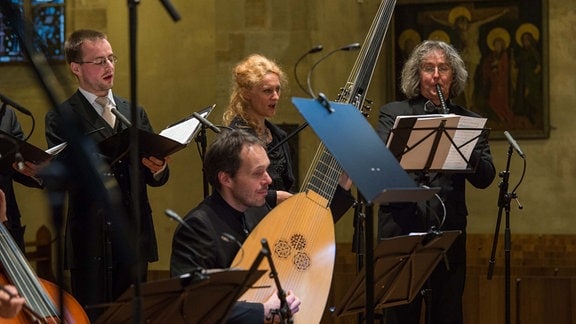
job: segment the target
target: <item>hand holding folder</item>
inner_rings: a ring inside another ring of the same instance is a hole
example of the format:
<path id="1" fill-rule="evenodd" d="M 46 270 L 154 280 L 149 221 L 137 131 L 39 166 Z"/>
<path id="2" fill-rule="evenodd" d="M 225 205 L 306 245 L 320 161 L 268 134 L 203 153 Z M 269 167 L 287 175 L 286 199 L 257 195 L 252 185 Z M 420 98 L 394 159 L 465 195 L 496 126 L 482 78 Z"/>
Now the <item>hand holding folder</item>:
<path id="1" fill-rule="evenodd" d="M 164 158 L 181 150 L 196 136 L 200 129 L 200 122 L 192 115 L 176 123 L 171 125 L 157 134 L 139 129 L 137 130 L 138 134 L 139 146 L 140 154 L 147 157 L 152 156 L 159 158 Z M 126 155 L 130 148 L 130 129 L 126 129 L 106 139 L 98 144 L 101 153 L 109 158 L 110 164 L 113 164 Z M 206 118 L 214 108 L 215 104 L 202 110 L 198 114 L 203 117 Z"/>
<path id="2" fill-rule="evenodd" d="M 32 144 L 15 137 L 5 132 L 0 131 L 0 172 L 10 170 L 15 162 L 22 162 L 27 161 L 36 165 L 40 165 L 48 162 L 54 158 L 57 154 L 65 148 L 66 143 L 55 146 L 47 150 L 43 150 Z"/>

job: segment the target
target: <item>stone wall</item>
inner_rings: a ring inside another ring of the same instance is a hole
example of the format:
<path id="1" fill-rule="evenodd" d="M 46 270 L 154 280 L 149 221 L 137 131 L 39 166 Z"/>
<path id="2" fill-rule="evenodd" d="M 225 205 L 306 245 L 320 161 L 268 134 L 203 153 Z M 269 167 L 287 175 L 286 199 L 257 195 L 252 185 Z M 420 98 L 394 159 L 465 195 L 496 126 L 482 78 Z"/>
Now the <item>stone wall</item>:
<path id="1" fill-rule="evenodd" d="M 378 6 L 378 1 L 327 0 L 282 2 L 258 0 L 230 1 L 201 1 L 171 0 L 183 19 L 173 22 L 158 1 L 142 1 L 132 12 L 124 1 L 107 1 L 67 0 L 67 34 L 78 28 L 97 28 L 108 33 L 119 60 L 116 72 L 115 94 L 131 98 L 131 85 L 136 84 L 138 103 L 144 105 L 157 132 L 174 121 L 213 103 L 218 106 L 209 119 L 218 124 L 229 95 L 231 67 L 244 56 L 256 52 L 275 58 L 286 70 L 291 83 L 284 93 L 279 112 L 274 121 L 280 123 L 301 124 L 303 120 L 289 100 L 291 96 L 306 96 L 294 82 L 293 65 L 302 54 L 316 44 L 324 44 L 325 52 L 353 42 L 363 42 Z M 570 207 L 576 192 L 572 183 L 576 176 L 575 155 L 571 142 L 576 132 L 574 126 L 576 101 L 573 54 L 576 50 L 574 42 L 570 42 L 576 17 L 576 0 L 563 1 L 553 0 L 548 3 L 549 17 L 549 34 L 542 37 L 549 45 L 549 55 L 551 136 L 547 139 L 518 140 L 527 156 L 527 171 L 524 181 L 517 192 L 525 209 L 512 208 L 512 229 L 514 233 L 528 233 L 571 234 L 576 226 L 576 220 Z M 164 216 L 164 209 L 170 208 L 183 215 L 202 199 L 202 181 L 199 155 L 193 143 L 186 149 L 174 155 L 171 165 L 172 177 L 168 185 L 150 190 L 160 250 L 160 261 L 152 265 L 153 269 L 164 270 L 168 268 L 171 240 L 175 224 Z M 29 142 L 45 148 L 43 117 L 50 105 L 30 68 L 24 64 L 0 65 L 0 92 L 31 110 L 36 118 L 36 129 Z M 335 53 L 315 70 L 312 80 L 315 91 L 325 92 L 332 100 L 346 81 L 357 57 L 354 52 Z M 494 229 L 497 213 L 498 182 L 497 178 L 490 188 L 483 190 L 468 189 L 469 203 L 469 231 L 473 233 L 491 233 Z M 51 224 L 51 209 L 43 192 L 16 185 L 29 238 L 42 224 Z M 385 90 L 390 80 L 386 68 L 390 62 L 388 38 L 377 64 L 368 95 L 374 101 L 369 120 L 373 125 L 377 117 L 377 108 L 386 102 L 390 96 Z M 312 130 L 306 129 L 300 134 L 299 167 L 303 179 L 319 142 Z M 137 44 L 136 79 L 131 80 L 129 37 L 130 16 L 135 12 L 137 19 Z M 497 171 L 505 170 L 507 141 L 492 141 L 492 150 Z M 338 242 L 352 241 L 352 218 L 350 213 L 336 225 Z M 53 67 L 66 93 L 71 94 L 77 87 L 64 64 Z M 522 168 L 520 158 L 513 156 L 510 181 L 512 186 L 518 181 Z M 321 56 L 317 55 L 303 60 L 299 70 L 300 80 L 305 80 L 308 69 Z M 20 116 L 25 131 L 31 127 L 30 121 Z"/>

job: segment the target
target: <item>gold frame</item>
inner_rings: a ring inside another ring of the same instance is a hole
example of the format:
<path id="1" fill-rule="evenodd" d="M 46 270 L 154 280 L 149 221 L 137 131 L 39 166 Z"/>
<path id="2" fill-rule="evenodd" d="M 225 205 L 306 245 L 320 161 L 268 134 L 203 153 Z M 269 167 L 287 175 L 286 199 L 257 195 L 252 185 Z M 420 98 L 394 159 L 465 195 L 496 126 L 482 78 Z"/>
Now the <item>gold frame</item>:
<path id="1" fill-rule="evenodd" d="M 392 37 L 388 43 L 393 59 L 389 66 L 391 86 L 388 93 L 388 101 L 401 100 L 405 97 L 398 91 L 399 74 L 405 59 L 413 44 L 425 39 L 434 39 L 443 40 L 454 45 L 465 59 L 470 75 L 475 78 L 469 80 L 470 89 L 453 101 L 488 118 L 487 127 L 491 129 L 491 138 L 504 138 L 503 131 L 510 131 L 516 138 L 549 138 L 548 46 L 547 5 L 546 0 L 483 1 L 451 2 L 447 1 L 411 0 L 401 0 L 396 3 L 394 18 L 391 23 Z M 494 39 L 501 40 L 500 44 L 506 44 L 504 54 L 495 55 Z M 473 48 L 466 48 L 459 40 L 465 37 L 478 40 Z M 457 29 L 456 21 L 458 17 L 466 17 L 468 21 L 467 29 Z M 522 46 L 522 42 L 527 43 L 536 43 L 534 47 Z"/>

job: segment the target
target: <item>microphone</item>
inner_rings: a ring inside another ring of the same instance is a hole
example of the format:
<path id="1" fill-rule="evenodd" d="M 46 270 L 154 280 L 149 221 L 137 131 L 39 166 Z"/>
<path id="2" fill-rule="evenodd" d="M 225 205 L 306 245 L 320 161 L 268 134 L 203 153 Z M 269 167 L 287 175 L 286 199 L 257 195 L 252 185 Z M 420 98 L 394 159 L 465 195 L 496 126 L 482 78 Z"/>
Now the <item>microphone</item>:
<path id="1" fill-rule="evenodd" d="M 316 45 L 316 46 L 312 48 L 302 55 L 296 62 L 293 69 L 294 77 L 297 84 L 303 92 L 308 93 L 308 92 L 301 83 L 298 77 L 297 71 L 297 67 L 298 65 L 307 55 L 319 52 L 323 50 L 323 46 L 321 45 Z"/>
<path id="2" fill-rule="evenodd" d="M 442 91 L 441 87 L 437 82 L 435 85 L 437 92 L 438 97 L 441 105 L 443 115 L 444 114 L 448 114 L 450 113 L 445 101 L 444 95 Z"/>
<path id="3" fill-rule="evenodd" d="M 244 256 L 244 250 L 242 244 L 232 235 L 228 233 L 224 232 L 223 232 L 220 237 L 224 242 L 231 243 L 235 243 L 239 248 L 241 252 L 241 256 L 237 264 L 241 262 L 243 260 Z M 232 265 L 228 268 L 233 268 L 237 265 Z"/>
<path id="4" fill-rule="evenodd" d="M 169 1 L 170 0 L 160 0 L 165 9 L 173 20 L 174 21 L 176 22 L 180 20 L 181 18 L 180 14 L 177 11 L 174 7 Z"/>
<path id="5" fill-rule="evenodd" d="M 183 220 L 177 213 L 170 209 L 166 209 L 165 212 L 166 215 L 191 231 L 193 231 L 193 229 L 186 223 Z"/>
<path id="6" fill-rule="evenodd" d="M 348 51 L 357 50 L 361 47 L 359 43 L 354 43 L 343 46 L 337 49 L 333 50 L 321 58 L 313 64 L 308 73 L 307 78 L 308 93 L 312 98 L 316 98 L 317 97 L 314 92 L 311 85 L 311 76 L 316 66 L 324 60 L 336 52 L 343 51 Z"/>
<path id="7" fill-rule="evenodd" d="M 240 248 L 241 246 L 241 245 L 239 241 L 232 235 L 228 233 L 224 232 L 221 235 L 221 239 L 226 242 L 229 243 L 233 242 L 237 244 Z"/>
<path id="8" fill-rule="evenodd" d="M 0 95 L 0 101 L 16 109 L 22 113 L 27 115 L 32 116 L 31 112 L 22 106 L 18 104 L 12 100 L 1 94 Z"/>
<path id="9" fill-rule="evenodd" d="M 133 126 L 132 125 L 132 123 L 122 114 L 114 107 L 112 107 L 111 110 L 112 113 L 124 124 L 129 127 Z"/>
<path id="10" fill-rule="evenodd" d="M 165 209 L 165 214 L 172 219 L 176 221 L 181 225 L 193 233 L 193 229 L 185 222 L 182 219 L 177 213 L 170 209 Z M 191 247 L 188 247 L 195 255 L 203 259 L 204 259 L 208 258 L 206 256 L 200 253 Z M 200 267 L 197 263 L 196 266 Z"/>
<path id="11" fill-rule="evenodd" d="M 504 131 L 504 134 L 511 146 L 515 149 L 519 156 L 523 159 L 525 159 L 525 155 L 517 143 L 508 131 Z"/>
<path id="12" fill-rule="evenodd" d="M 209 128 L 216 133 L 220 133 L 221 131 L 220 129 L 205 118 L 196 112 L 193 112 L 192 115 L 205 126 Z"/>

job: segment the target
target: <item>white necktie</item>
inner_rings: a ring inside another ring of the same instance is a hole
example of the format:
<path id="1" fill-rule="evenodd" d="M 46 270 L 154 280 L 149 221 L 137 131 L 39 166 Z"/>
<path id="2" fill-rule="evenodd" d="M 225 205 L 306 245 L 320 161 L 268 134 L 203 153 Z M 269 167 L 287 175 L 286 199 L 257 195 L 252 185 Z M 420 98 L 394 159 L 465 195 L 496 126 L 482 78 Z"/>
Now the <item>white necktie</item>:
<path id="1" fill-rule="evenodd" d="M 114 128 L 116 116 L 111 112 L 112 105 L 110 103 L 109 99 L 106 97 L 97 97 L 95 101 L 100 105 L 104 108 L 103 109 L 102 118 L 113 128 Z"/>

